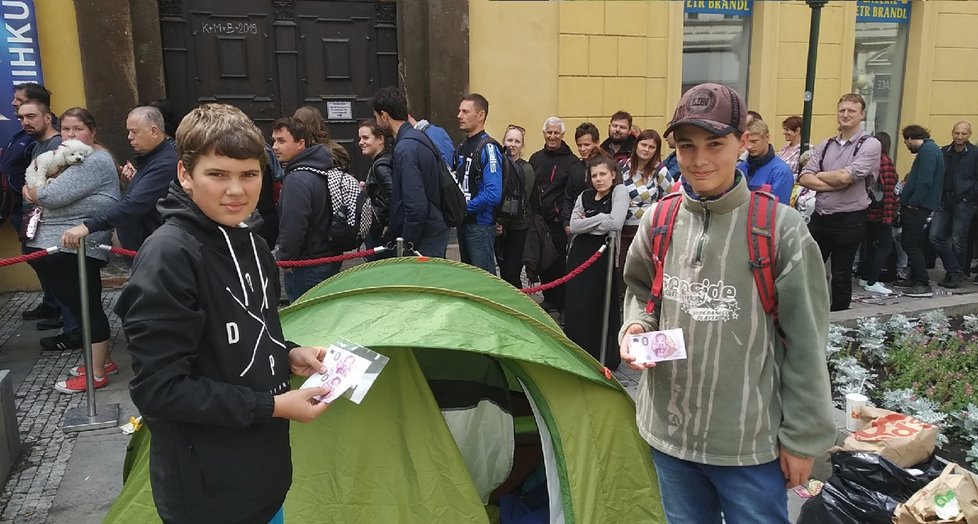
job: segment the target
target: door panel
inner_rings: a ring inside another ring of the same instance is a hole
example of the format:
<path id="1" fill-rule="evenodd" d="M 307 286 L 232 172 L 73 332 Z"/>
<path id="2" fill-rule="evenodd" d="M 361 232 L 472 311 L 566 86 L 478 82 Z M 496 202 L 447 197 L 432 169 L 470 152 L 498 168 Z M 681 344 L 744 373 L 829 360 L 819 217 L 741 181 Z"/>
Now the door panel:
<path id="1" fill-rule="evenodd" d="M 298 105 L 314 105 L 326 117 L 330 134 L 348 149 L 354 161 L 354 171 L 362 179 L 371 161 L 362 157 L 356 144 L 357 121 L 373 117 L 368 100 L 381 87 L 398 84 L 398 58 L 395 2 L 297 0 L 293 2 L 261 0 L 212 0 L 188 1 L 160 0 L 160 8 L 167 93 L 176 110 L 185 113 L 200 103 L 217 102 L 232 104 L 242 109 L 270 136 L 272 122 L 280 116 L 292 114 Z"/>

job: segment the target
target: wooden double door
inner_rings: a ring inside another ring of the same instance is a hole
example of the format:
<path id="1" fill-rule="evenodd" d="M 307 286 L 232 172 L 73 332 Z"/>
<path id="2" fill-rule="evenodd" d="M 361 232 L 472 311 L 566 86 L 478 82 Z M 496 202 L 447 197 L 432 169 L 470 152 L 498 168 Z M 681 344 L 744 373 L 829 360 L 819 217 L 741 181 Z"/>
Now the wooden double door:
<path id="1" fill-rule="evenodd" d="M 166 91 L 178 114 L 183 114 L 200 103 L 221 102 L 239 107 L 254 120 L 269 138 L 273 120 L 292 114 L 297 107 L 308 104 L 317 107 L 326 118 L 330 134 L 348 149 L 358 175 L 362 178 L 370 164 L 357 147 L 357 121 L 372 117 L 369 99 L 381 87 L 398 84 L 398 62 L 396 4 L 392 1 L 242 0 L 210 0 L 194 1 L 160 0 L 160 16 Z"/>

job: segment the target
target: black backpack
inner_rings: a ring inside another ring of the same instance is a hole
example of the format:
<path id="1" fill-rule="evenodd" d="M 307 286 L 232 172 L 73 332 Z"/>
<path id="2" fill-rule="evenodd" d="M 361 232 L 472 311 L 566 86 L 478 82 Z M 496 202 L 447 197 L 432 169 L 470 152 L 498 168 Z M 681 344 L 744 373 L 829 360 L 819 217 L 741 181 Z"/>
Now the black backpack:
<path id="1" fill-rule="evenodd" d="M 295 171 L 304 170 L 314 172 L 325 178 L 330 198 L 330 204 L 332 208 L 332 218 L 327 230 L 327 241 L 330 248 L 343 251 L 349 251 L 357 249 L 363 242 L 370 230 L 373 219 L 373 208 L 367 196 L 366 191 L 361 189 L 358 180 L 350 174 L 335 167 L 325 171 L 305 166 L 298 166 Z"/>
<path id="2" fill-rule="evenodd" d="M 435 157 L 436 161 L 441 167 L 438 175 L 440 202 L 438 206 L 442 213 L 444 221 L 449 227 L 456 227 L 463 224 L 467 213 L 467 202 L 455 176 L 426 134 L 422 133 L 424 140 L 408 137 L 424 144 Z"/>
<path id="3" fill-rule="evenodd" d="M 878 172 L 876 178 L 871 180 L 866 180 L 866 188 L 867 194 L 870 200 L 869 208 L 876 209 L 883 206 L 884 192 L 882 180 Z M 870 134 L 864 134 L 856 141 L 853 153 L 853 158 L 857 154 L 859 149 L 866 140 L 872 137 Z M 819 165 L 819 171 L 824 171 L 824 158 L 829 146 L 834 140 L 829 139 L 822 150 Z"/>

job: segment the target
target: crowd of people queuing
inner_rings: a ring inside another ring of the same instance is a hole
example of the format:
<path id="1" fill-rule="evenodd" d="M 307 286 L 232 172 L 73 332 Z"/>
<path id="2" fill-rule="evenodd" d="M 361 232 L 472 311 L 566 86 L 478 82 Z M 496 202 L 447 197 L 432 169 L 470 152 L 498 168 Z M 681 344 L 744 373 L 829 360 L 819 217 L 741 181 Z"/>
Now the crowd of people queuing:
<path id="1" fill-rule="evenodd" d="M 566 284 L 544 291 L 541 306 L 559 317 L 569 337 L 597 358 L 602 344 L 595 313 L 607 292 L 620 302 L 625 292 L 622 277 L 625 259 L 644 215 L 654 203 L 680 186 L 675 140 L 652 129 L 639 129 L 624 109 L 610 116 L 604 141 L 597 125 L 586 121 L 573 130 L 577 156 L 565 140 L 565 123 L 554 115 L 541 124 L 543 147 L 525 159 L 526 126 L 508 124 L 500 142 L 486 132 L 490 101 L 475 92 L 460 99 L 456 125 L 466 138 L 455 146 L 445 129 L 410 114 L 403 91 L 384 87 L 372 100 L 374 118 L 359 122 L 357 146 L 371 164 L 362 185 L 375 216 L 363 246 L 383 246 L 400 236 L 416 253 L 444 258 L 452 229 L 441 212 L 440 173 L 444 166 L 454 175 L 467 201 L 466 218 L 455 227 L 461 261 L 498 275 L 518 289 L 530 281 L 553 282 L 583 263 L 611 235 L 619 240 L 613 289 L 605 289 L 606 260 L 600 261 Z M 891 158 L 891 139 L 884 131 L 871 136 L 862 129 L 866 104 L 858 94 L 847 94 L 838 103 L 839 134 L 814 145 L 801 155 L 801 117 L 791 116 L 780 123 L 785 143 L 776 153 L 769 126 L 755 110 L 746 112 L 745 144 L 736 164 L 751 190 L 764 188 L 803 215 L 825 261 L 831 259 L 831 310 L 849 308 L 854 278 L 869 292 L 886 295 L 902 285 L 910 296 L 930 296 L 927 266 L 940 256 L 947 275 L 938 285 L 957 288 L 969 273 L 974 230 L 971 225 L 978 196 L 978 149 L 970 143 L 971 125 L 963 120 L 954 126 L 951 143 L 941 150 L 920 125 L 903 129 L 905 144 L 918 157 L 901 183 Z M 176 122 L 165 100 L 134 108 L 125 122 L 136 161 L 117 166 L 110 153 L 97 144 L 95 117 L 83 108 L 70 108 L 58 118 L 50 111 L 50 93 L 37 83 L 16 85 L 13 102 L 23 127 L 0 156 L 0 168 L 15 200 L 9 222 L 20 232 L 25 252 L 62 244 L 60 254 L 32 263 L 45 290 L 43 303 L 23 314 L 44 329 L 64 328 L 60 334 L 40 340 L 44 349 L 80 348 L 78 288 L 67 268 L 70 255 L 83 237 L 136 250 L 163 221 L 156 205 L 175 178 L 177 161 L 173 138 Z M 324 119 L 316 107 L 304 106 L 273 123 L 262 174 L 262 192 L 255 215 L 248 218 L 279 260 L 304 260 L 341 254 L 320 227 L 334 220 L 327 178 L 334 172 L 349 172 L 354 164 L 347 150 L 330 136 Z M 106 353 L 107 323 L 99 302 L 98 269 L 107 262 L 104 250 L 88 249 L 97 387 L 119 368 Z M 79 140 L 96 150 L 82 162 L 51 174 L 42 187 L 26 185 L 24 173 L 37 156 L 60 147 L 62 140 Z M 283 270 L 284 293 L 290 302 L 340 270 L 340 262 Z M 519 212 L 501 215 L 498 207 L 514 183 L 518 188 Z M 56 386 L 63 391 L 83 390 L 84 366 Z M 27 239 L 25 217 L 44 210 L 38 234 Z M 611 327 L 620 324 L 620 308 L 612 307 Z M 616 369 L 618 356 L 611 354 L 604 363 Z"/>
<path id="2" fill-rule="evenodd" d="M 624 363 L 643 372 L 637 409 L 639 431 L 652 447 L 667 515 L 678 521 L 710 520 L 715 515 L 761 514 L 786 523 L 783 485 L 806 480 L 814 457 L 833 441 L 823 352 L 828 311 L 849 308 L 855 270 L 858 284 L 874 294 L 893 293 L 882 281 L 890 266 L 909 296 L 929 296 L 928 252 L 941 259 L 946 273 L 939 286 L 958 287 L 969 274 L 978 180 L 978 154 L 968 121 L 956 123 L 950 144 L 941 149 L 921 125 L 908 125 L 900 133 L 915 158 L 902 183 L 894 167 L 889 134 L 864 132 L 865 102 L 857 93 L 838 99 L 838 133 L 801 152 L 799 116 L 781 121 L 785 144 L 776 154 L 769 125 L 730 88 L 705 83 L 686 92 L 665 132 L 638 128 L 626 110 L 611 115 L 604 142 L 597 124 L 584 122 L 573 131 L 577 156 L 565 140 L 565 121 L 554 115 L 540 125 L 544 146 L 524 160 L 527 126 L 510 124 L 499 142 L 485 131 L 490 102 L 477 92 L 460 98 L 456 125 L 465 138 L 455 146 L 444 128 L 411 115 L 403 90 L 388 86 L 372 98 L 373 118 L 358 123 L 358 147 L 371 166 L 361 184 L 374 218 L 362 242 L 368 249 L 402 238 L 414 253 L 443 258 L 454 227 L 461 259 L 520 288 L 528 281 L 553 282 L 581 265 L 613 236 L 620 246 L 617 257 L 604 256 L 567 283 L 545 291 L 541 306 L 562 319 L 567 336 L 612 370 Z M 272 123 L 271 144 L 239 109 L 209 104 L 195 109 L 177 125 L 165 100 L 142 105 L 131 110 L 125 124 L 136 162 L 121 164 L 98 143 L 95 116 L 79 106 L 54 116 L 49 92 L 37 83 L 17 84 L 12 102 L 22 129 L 3 150 L 0 167 L 14 204 L 8 220 L 19 232 L 24 253 L 57 245 L 60 252 L 31 262 L 44 290 L 44 301 L 22 315 L 45 329 L 64 328 L 61 334 L 40 340 L 43 349 L 66 350 L 80 347 L 81 277 L 88 282 L 95 387 L 104 387 L 119 368 L 108 354 L 109 324 L 102 305 L 100 271 L 108 255 L 93 245 L 110 243 L 138 251 L 130 282 L 117 305 L 138 372 L 130 387 L 137 406 L 154 426 L 152 480 L 159 512 L 180 519 L 190 506 L 168 478 L 168 467 L 185 459 L 166 454 L 187 440 L 183 424 L 198 423 L 217 429 L 199 434 L 200 442 L 234 442 L 225 455 L 275 442 L 254 472 L 273 473 L 274 490 L 263 492 L 244 486 L 250 501 L 235 508 L 243 516 L 279 517 L 289 477 L 286 419 L 311 420 L 327 409 L 308 400 L 324 391 L 288 392 L 288 371 L 307 375 L 321 367 L 322 350 L 285 342 L 274 310 L 279 300 L 276 260 L 304 260 L 340 254 L 323 227 L 336 219 L 329 178 L 352 170 L 351 155 L 330 136 L 320 111 L 308 105 Z M 767 315 L 746 267 L 724 261 L 749 257 L 743 237 L 751 235 L 747 209 L 754 190 L 769 191 L 777 200 L 777 315 Z M 688 364 L 637 364 L 624 340 L 630 333 L 683 328 L 689 350 Z M 290 302 L 341 269 L 338 263 L 283 270 L 284 293 Z M 650 225 L 659 201 L 671 194 L 683 198 L 669 231 L 674 248 L 660 261 L 651 249 L 664 227 Z M 86 153 L 43 174 L 41 182 L 26 176 L 42 155 L 75 146 Z M 442 181 L 448 171 L 467 202 L 463 220 L 451 225 Z M 717 401 L 712 418 L 675 399 L 689 387 Z M 54 387 L 65 393 L 84 392 L 87 369 L 80 365 Z M 750 395 L 725 370 L 742 367 L 759 389 Z M 78 276 L 74 253 L 87 238 L 88 273 Z M 270 376 L 249 374 L 257 354 L 272 364 Z M 250 363 L 232 350 L 241 340 L 255 341 Z M 614 304 L 603 319 L 601 303 L 610 294 Z M 757 497 L 723 495 L 752 487 Z M 732 329 L 714 330 L 714 322 L 731 322 Z M 738 466 L 724 473 L 699 467 Z M 264 319 L 256 332 L 246 319 Z M 716 292 L 690 291 L 700 286 L 717 287 Z M 689 498 L 689 489 L 714 495 Z M 239 485 L 243 479 L 222 478 L 217 481 Z M 828 285 L 823 263 L 832 260 Z"/>

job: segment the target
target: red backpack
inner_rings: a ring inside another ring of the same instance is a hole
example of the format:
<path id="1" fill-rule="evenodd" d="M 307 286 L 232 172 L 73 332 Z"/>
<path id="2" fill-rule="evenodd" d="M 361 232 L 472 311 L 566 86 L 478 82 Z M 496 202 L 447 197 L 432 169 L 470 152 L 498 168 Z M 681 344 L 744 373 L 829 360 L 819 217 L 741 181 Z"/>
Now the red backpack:
<path id="1" fill-rule="evenodd" d="M 753 273 L 755 283 L 765 312 L 772 317 L 777 327 L 777 299 L 775 291 L 775 254 L 774 235 L 778 200 L 770 191 L 770 185 L 764 185 L 758 190 L 752 191 L 749 209 L 748 247 L 750 255 L 749 263 Z M 653 213 L 651 234 L 652 248 L 652 260 L 655 270 L 655 276 L 651 290 L 651 297 L 646 306 L 646 312 L 651 316 L 661 304 L 662 294 L 664 261 L 670 244 L 674 223 L 682 202 L 682 192 L 677 191 L 664 196 L 658 203 Z"/>

